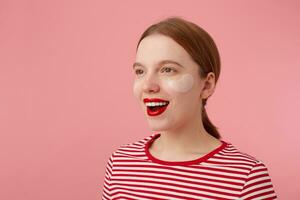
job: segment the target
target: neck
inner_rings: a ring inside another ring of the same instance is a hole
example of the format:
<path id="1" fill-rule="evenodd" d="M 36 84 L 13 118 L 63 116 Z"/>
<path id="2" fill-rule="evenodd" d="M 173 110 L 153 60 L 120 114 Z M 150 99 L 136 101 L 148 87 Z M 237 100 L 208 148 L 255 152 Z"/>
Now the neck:
<path id="1" fill-rule="evenodd" d="M 204 128 L 201 117 L 190 123 L 187 124 L 190 126 L 184 126 L 173 128 L 175 129 L 159 132 L 162 135 L 156 140 L 155 149 L 160 152 L 169 153 L 167 152 L 177 153 L 200 152 L 204 153 L 216 147 L 222 143 L 217 139 L 210 135 Z"/>

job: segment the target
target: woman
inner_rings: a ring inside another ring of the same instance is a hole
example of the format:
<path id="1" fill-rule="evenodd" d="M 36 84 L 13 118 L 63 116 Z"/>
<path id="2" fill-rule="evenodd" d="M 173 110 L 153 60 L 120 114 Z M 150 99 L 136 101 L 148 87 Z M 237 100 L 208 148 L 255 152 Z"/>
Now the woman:
<path id="1" fill-rule="evenodd" d="M 247 154 L 241 152 L 231 144 L 220 139 L 220 135 L 216 127 L 210 122 L 205 109 L 206 101 L 214 92 L 220 72 L 220 60 L 217 48 L 213 40 L 206 31 L 195 24 L 180 18 L 175 17 L 164 20 L 149 27 L 142 35 L 137 45 L 136 60 L 132 67 L 136 76 L 134 84 L 134 94 L 140 103 L 153 134 L 134 143 L 121 146 L 111 156 L 107 164 L 102 199 L 277 199 L 266 167 L 262 162 Z"/>

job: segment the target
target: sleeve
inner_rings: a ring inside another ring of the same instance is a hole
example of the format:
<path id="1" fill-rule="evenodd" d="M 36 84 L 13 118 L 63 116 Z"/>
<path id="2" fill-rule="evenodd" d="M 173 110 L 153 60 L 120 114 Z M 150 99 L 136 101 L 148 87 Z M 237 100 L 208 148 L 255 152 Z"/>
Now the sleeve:
<path id="1" fill-rule="evenodd" d="M 105 170 L 105 174 L 103 186 L 102 191 L 102 200 L 106 200 L 111 199 L 111 179 L 113 167 L 113 153 L 109 158 L 107 162 L 106 168 Z"/>
<path id="2" fill-rule="evenodd" d="M 248 175 L 241 193 L 241 197 L 240 198 L 244 200 L 250 200 L 254 199 L 265 200 L 277 199 L 277 197 L 273 188 L 273 187 L 270 176 L 269 175 L 267 167 L 260 161 L 257 161 L 257 162 L 253 167 Z"/>

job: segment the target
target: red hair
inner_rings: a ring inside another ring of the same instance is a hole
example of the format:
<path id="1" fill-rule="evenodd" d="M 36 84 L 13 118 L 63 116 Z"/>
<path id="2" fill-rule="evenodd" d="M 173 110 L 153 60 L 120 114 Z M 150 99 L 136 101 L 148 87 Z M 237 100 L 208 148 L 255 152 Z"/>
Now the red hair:
<path id="1" fill-rule="evenodd" d="M 216 84 L 220 74 L 221 65 L 219 53 L 216 45 L 211 36 L 203 29 L 197 25 L 193 23 L 178 17 L 171 17 L 150 26 L 144 32 L 141 36 L 137 45 L 137 49 L 142 39 L 148 36 L 156 33 L 161 34 L 167 36 L 171 38 L 184 48 L 189 54 L 194 61 L 198 64 L 199 68 L 199 74 L 201 78 L 205 78 L 209 72 L 213 72 L 215 76 L 215 82 Z M 218 139 L 221 137 L 217 129 L 208 118 L 207 113 L 205 107 L 207 99 L 203 99 L 202 104 L 202 121 L 205 129 L 209 134 Z"/>

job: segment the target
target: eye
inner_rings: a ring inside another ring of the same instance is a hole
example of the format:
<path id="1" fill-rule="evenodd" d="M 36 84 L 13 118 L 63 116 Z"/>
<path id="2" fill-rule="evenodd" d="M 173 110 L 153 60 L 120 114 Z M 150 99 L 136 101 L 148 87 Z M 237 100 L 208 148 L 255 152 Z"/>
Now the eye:
<path id="1" fill-rule="evenodd" d="M 140 69 L 136 69 L 134 70 L 136 75 L 142 75 L 144 72 L 144 70 Z"/>
<path id="2" fill-rule="evenodd" d="M 173 73 L 177 72 L 174 68 L 168 67 L 163 67 L 161 70 L 162 73 Z"/>

